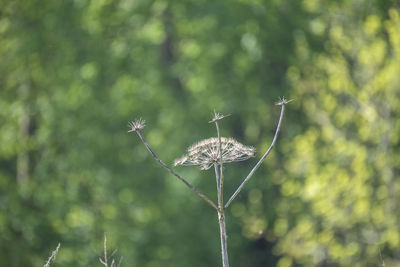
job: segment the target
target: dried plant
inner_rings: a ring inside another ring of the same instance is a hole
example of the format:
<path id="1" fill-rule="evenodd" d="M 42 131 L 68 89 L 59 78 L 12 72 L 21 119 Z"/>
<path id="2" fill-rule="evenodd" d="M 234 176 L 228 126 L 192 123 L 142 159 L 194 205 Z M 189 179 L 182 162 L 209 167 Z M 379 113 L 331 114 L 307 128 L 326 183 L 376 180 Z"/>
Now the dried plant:
<path id="1" fill-rule="evenodd" d="M 254 156 L 255 150 L 253 147 L 248 147 L 243 145 L 232 138 L 227 138 L 221 137 L 221 150 L 219 144 L 219 138 L 211 138 L 207 139 L 195 144 L 188 148 L 188 153 L 181 158 L 175 160 L 174 165 L 195 165 L 200 166 L 201 170 L 206 170 L 210 168 L 215 164 L 219 163 L 220 159 L 219 150 L 222 151 L 221 159 L 222 163 L 226 163 L 246 160 L 249 158 Z"/>
<path id="2" fill-rule="evenodd" d="M 127 132 L 133 132 L 143 129 L 145 126 L 145 121 L 141 118 L 139 118 L 139 119 L 133 122 L 130 122 L 128 125 L 128 127 L 132 128 Z"/>
<path id="3" fill-rule="evenodd" d="M 56 256 L 59 251 L 61 244 L 59 243 L 54 251 L 52 251 L 52 252 L 46 263 L 42 266 L 44 267 L 50 267 L 50 263 L 55 260 Z"/>
<path id="4" fill-rule="evenodd" d="M 104 253 L 103 258 L 99 257 L 99 259 L 100 263 L 104 265 L 106 267 L 119 267 L 121 263 L 123 258 L 121 257 L 117 264 L 114 258 L 113 258 L 115 254 L 117 251 L 117 249 L 116 249 L 112 252 L 110 256 L 107 256 L 107 238 L 105 234 L 104 236 L 104 241 L 103 245 Z M 109 266 L 109 261 L 111 261 L 110 264 Z"/>
<path id="5" fill-rule="evenodd" d="M 195 165 L 200 167 L 200 169 L 205 170 L 214 167 L 216 177 L 217 197 L 218 203 L 216 204 L 182 177 L 173 170 L 160 159 L 156 155 L 151 148 L 141 133 L 145 125 L 145 121 L 141 119 L 129 123 L 130 130 L 127 132 L 136 132 L 143 143 L 156 161 L 163 167 L 176 177 L 217 211 L 220 230 L 220 234 L 222 261 L 223 267 L 229 267 L 227 244 L 226 226 L 225 219 L 225 211 L 240 192 L 264 160 L 270 153 L 276 142 L 281 125 L 286 105 L 293 100 L 287 100 L 283 97 L 275 104 L 281 106 L 281 111 L 276 131 L 270 146 L 261 158 L 252 169 L 226 203 L 224 205 L 223 194 L 224 175 L 223 172 L 223 164 L 226 163 L 246 160 L 254 156 L 255 149 L 244 145 L 231 138 L 221 137 L 218 121 L 230 115 L 224 115 L 214 112 L 214 116 L 210 122 L 215 124 L 217 133 L 217 137 L 206 139 L 195 144 L 189 147 L 185 155 L 174 162 L 174 166 L 181 165 Z"/>

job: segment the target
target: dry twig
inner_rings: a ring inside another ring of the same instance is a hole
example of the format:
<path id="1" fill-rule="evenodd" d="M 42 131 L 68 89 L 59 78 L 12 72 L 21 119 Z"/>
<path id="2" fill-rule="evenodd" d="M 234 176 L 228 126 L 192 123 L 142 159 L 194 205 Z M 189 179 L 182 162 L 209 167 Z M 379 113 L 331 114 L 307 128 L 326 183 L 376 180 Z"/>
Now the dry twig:
<path id="1" fill-rule="evenodd" d="M 144 125 L 145 122 L 140 119 L 138 120 L 129 124 L 131 128 L 130 132 L 136 132 L 143 143 L 156 161 L 167 170 L 181 181 L 194 192 L 207 202 L 207 203 L 213 207 L 213 208 L 218 209 L 215 203 L 212 201 L 210 199 L 197 189 L 181 176 L 178 174 L 167 165 L 160 159 L 157 156 L 153 151 L 139 130 L 143 129 Z M 143 127 L 141 128 L 135 127 L 135 125 L 139 124 L 140 120 Z"/>
<path id="2" fill-rule="evenodd" d="M 99 261 L 106 267 L 109 267 L 108 262 L 111 258 L 111 263 L 110 267 L 119 267 L 121 263 L 123 258 L 121 257 L 117 264 L 114 258 L 113 257 L 117 251 L 117 249 L 114 250 L 108 258 L 107 253 L 107 239 L 105 234 L 104 237 L 104 245 L 103 243 L 104 254 L 103 258 L 99 257 Z"/>
<path id="3" fill-rule="evenodd" d="M 55 260 L 57 254 L 60 248 L 61 244 L 59 242 L 55 250 L 53 251 L 52 252 L 46 263 L 45 263 L 43 267 L 50 267 L 50 263 Z"/>

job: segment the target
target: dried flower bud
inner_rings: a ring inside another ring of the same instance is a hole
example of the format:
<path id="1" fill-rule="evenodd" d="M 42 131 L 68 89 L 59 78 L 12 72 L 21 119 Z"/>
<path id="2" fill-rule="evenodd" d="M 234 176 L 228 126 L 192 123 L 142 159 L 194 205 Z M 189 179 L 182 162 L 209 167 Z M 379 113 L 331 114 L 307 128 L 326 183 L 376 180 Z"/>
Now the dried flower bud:
<path id="1" fill-rule="evenodd" d="M 226 117 L 230 116 L 230 114 L 226 115 L 223 115 L 214 111 L 214 115 L 212 120 L 208 122 L 211 123 L 212 123 L 222 119 Z"/>
<path id="2" fill-rule="evenodd" d="M 292 99 L 288 100 L 284 98 L 286 97 L 283 97 L 278 99 L 280 100 L 274 104 L 277 105 L 285 105 L 294 100 Z"/>
<path id="3" fill-rule="evenodd" d="M 187 149 L 188 153 L 174 162 L 174 166 L 181 165 L 195 165 L 199 166 L 203 170 L 209 169 L 212 165 L 216 163 L 220 163 L 219 142 L 218 138 L 209 138 L 193 145 Z M 227 138 L 221 137 L 221 147 L 222 163 L 226 163 L 246 160 L 254 156 L 255 150 L 253 147 L 249 147 L 242 144 L 238 142 L 232 138 Z"/>
<path id="4" fill-rule="evenodd" d="M 129 122 L 128 127 L 131 129 L 127 132 L 135 132 L 144 128 L 145 126 L 145 120 L 144 120 L 141 118 L 137 119 L 139 120 Z"/>

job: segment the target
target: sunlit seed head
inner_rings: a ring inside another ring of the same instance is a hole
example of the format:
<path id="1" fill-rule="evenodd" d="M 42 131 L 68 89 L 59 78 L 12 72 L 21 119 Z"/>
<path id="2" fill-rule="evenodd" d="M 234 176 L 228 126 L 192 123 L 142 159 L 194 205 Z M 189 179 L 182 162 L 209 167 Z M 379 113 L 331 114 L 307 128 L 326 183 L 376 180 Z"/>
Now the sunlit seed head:
<path id="1" fill-rule="evenodd" d="M 219 152 L 219 138 L 211 138 L 203 140 L 189 147 L 187 151 L 187 154 L 180 158 L 175 160 L 174 164 L 175 166 L 180 165 L 186 166 L 191 165 L 195 165 L 200 167 L 200 169 L 204 170 L 208 169 L 213 166 L 213 164 L 222 162 L 223 163 L 242 161 L 246 160 L 254 156 L 255 150 L 253 147 L 246 146 L 238 142 L 232 138 L 227 138 L 221 137 L 221 154 Z M 222 157 L 220 160 L 220 154 Z"/>
<path id="2" fill-rule="evenodd" d="M 131 129 L 127 132 L 135 132 L 144 128 L 145 126 L 145 120 L 144 120 L 141 118 L 140 118 L 135 121 L 133 121 L 129 122 L 128 127 Z"/>

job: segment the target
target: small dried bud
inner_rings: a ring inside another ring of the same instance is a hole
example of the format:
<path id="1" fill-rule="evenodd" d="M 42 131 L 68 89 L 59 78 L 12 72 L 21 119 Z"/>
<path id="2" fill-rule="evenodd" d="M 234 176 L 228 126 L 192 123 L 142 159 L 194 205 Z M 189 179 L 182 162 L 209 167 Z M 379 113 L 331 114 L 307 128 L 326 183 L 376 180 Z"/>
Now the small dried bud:
<path id="1" fill-rule="evenodd" d="M 214 115 L 212 120 L 208 122 L 211 123 L 212 123 L 222 119 L 226 117 L 230 116 L 230 114 L 226 115 L 223 115 L 218 113 L 214 111 Z"/>
<path id="2" fill-rule="evenodd" d="M 285 105 L 294 100 L 292 99 L 288 100 L 284 98 L 286 97 L 283 97 L 278 99 L 280 100 L 274 104 L 277 105 Z"/>
<path id="3" fill-rule="evenodd" d="M 144 120 L 141 118 L 137 119 L 139 120 L 129 122 L 128 127 L 131 129 L 127 132 L 135 132 L 144 128 L 145 126 L 145 120 Z"/>
<path id="4" fill-rule="evenodd" d="M 242 144 L 238 142 L 232 138 L 227 138 L 221 137 L 221 154 L 219 152 L 219 142 L 218 138 L 210 138 L 199 142 L 195 144 L 188 148 L 188 153 L 174 162 L 174 166 L 181 165 L 195 165 L 199 166 L 203 170 L 209 169 L 212 165 L 216 163 L 220 163 L 220 154 L 222 157 L 222 163 L 226 163 L 246 160 L 254 156 L 255 150 L 253 147 L 249 147 Z"/>

